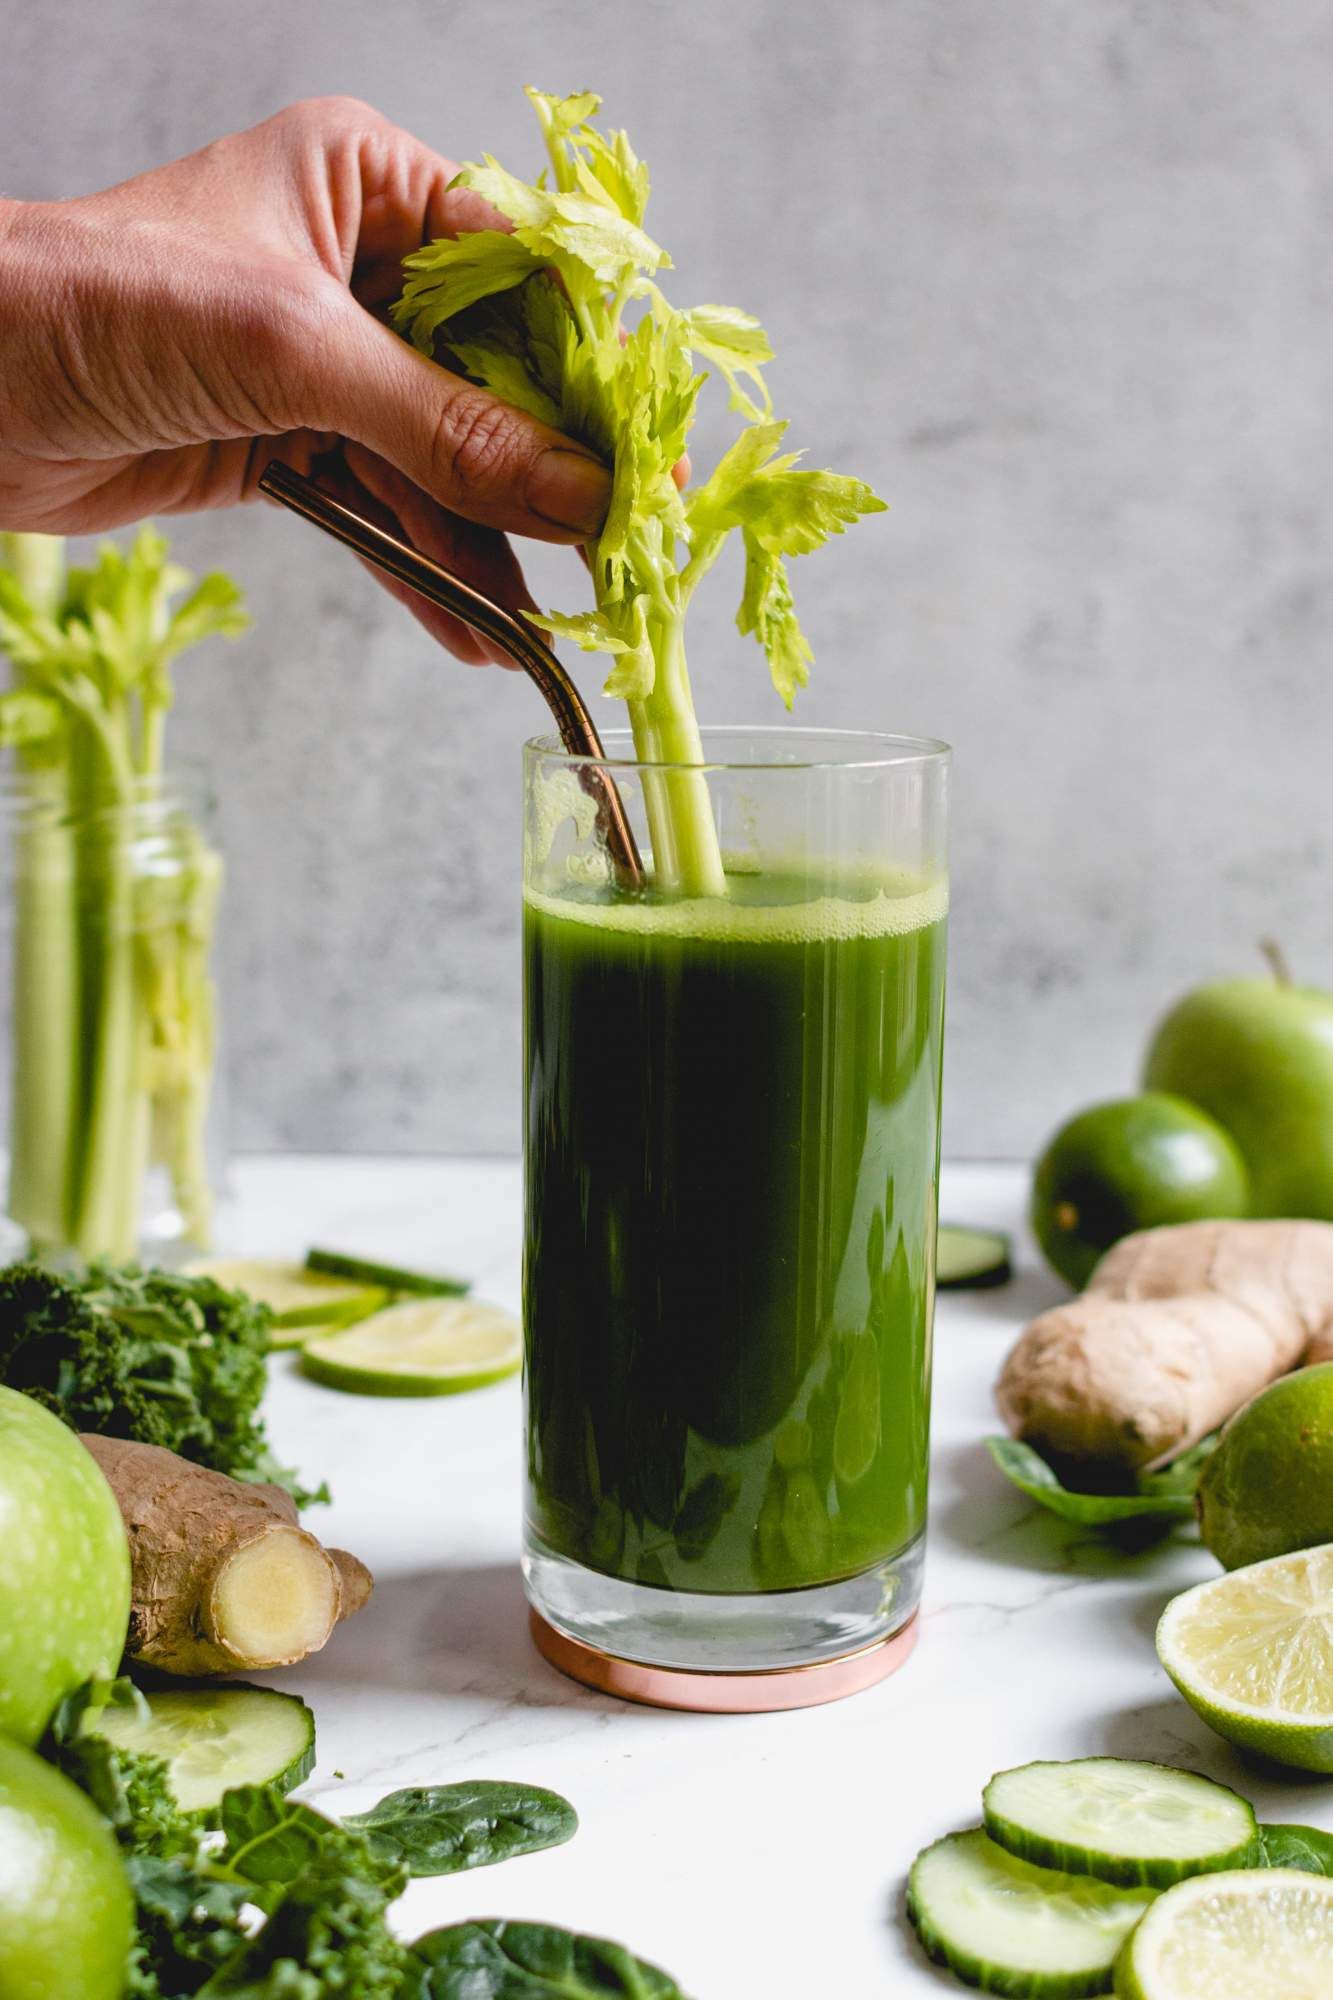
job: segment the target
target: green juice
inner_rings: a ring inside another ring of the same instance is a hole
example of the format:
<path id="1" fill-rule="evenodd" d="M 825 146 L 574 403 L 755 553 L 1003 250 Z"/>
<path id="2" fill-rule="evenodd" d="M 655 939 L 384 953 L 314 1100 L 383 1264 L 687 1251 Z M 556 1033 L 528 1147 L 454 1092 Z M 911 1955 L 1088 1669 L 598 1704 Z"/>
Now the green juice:
<path id="1" fill-rule="evenodd" d="M 834 1583 L 901 1555 L 924 1530 L 945 955 L 944 885 L 733 873 L 726 900 L 665 902 L 576 888 L 525 903 L 526 1161 L 525 1313 L 529 1531 L 538 1547 L 616 1578 L 676 1591 L 753 1594 Z"/>

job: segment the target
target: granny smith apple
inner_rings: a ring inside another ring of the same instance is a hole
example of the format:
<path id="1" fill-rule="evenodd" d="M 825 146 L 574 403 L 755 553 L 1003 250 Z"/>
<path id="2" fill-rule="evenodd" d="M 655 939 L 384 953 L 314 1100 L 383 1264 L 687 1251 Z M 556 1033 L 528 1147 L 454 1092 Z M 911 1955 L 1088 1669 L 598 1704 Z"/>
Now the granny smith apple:
<path id="1" fill-rule="evenodd" d="M 88 1679 L 116 1673 L 124 1649 L 130 1608 L 130 1559 L 126 1531 L 111 1489 L 89 1452 L 57 1417 L 27 1396 L 0 1387 L 0 1733 L 30 1744 L 39 1739 L 59 1701 Z"/>
<path id="2" fill-rule="evenodd" d="M 0 1996 L 16 2000 L 119 2000 L 125 1988 L 132 1929 L 132 1901 L 118 1847 L 106 1821 L 72 1782 L 28 1748 L 0 1737 Z"/>
<path id="3" fill-rule="evenodd" d="M 1235 1140 L 1250 1174 L 1252 1215 L 1333 1219 L 1333 995 L 1269 978 L 1237 978 L 1206 985 L 1182 999 L 1162 1021 L 1151 1044 L 1145 1068 L 1145 1086 L 1188 1099 L 1208 1112 Z"/>

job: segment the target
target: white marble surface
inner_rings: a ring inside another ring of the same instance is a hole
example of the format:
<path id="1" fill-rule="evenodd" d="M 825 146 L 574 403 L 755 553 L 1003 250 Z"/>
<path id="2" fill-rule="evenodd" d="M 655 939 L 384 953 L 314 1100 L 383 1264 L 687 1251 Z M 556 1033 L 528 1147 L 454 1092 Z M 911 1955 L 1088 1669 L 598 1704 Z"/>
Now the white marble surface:
<path id="1" fill-rule="evenodd" d="M 821 1710 L 748 1718 L 691 1717 L 625 1706 L 564 1681 L 530 1649 L 518 1572 L 520 1405 L 516 1382 L 455 1399 L 385 1402 L 344 1396 L 303 1382 L 289 1357 L 276 1360 L 269 1409 L 273 1440 L 283 1455 L 334 1485 L 336 1504 L 315 1525 L 368 1560 L 379 1579 L 372 1605 L 318 1657 L 278 1681 L 303 1693 L 317 1712 L 320 1758 L 308 1795 L 328 1810 L 359 1810 L 400 1785 L 483 1777 L 540 1782 L 571 1798 L 583 1823 L 571 1845 L 480 1873 L 413 1885 L 399 1910 L 405 1935 L 471 1915 L 537 1918 L 616 1937 L 671 1971 L 694 2000 L 813 2000 L 942 1992 L 951 1984 L 924 1961 L 901 1916 L 904 1872 L 920 1845 L 977 1817 L 979 1788 L 993 1770 L 1030 1759 L 1107 1752 L 1185 1762 L 1239 1786 L 1267 1817 L 1333 1825 L 1329 1787 L 1262 1776 L 1208 1734 L 1157 1667 L 1151 1632 L 1168 1595 L 1214 1570 L 1204 1550 L 1178 1542 L 1131 1560 L 1042 1514 L 1005 1486 L 979 1444 L 993 1424 L 989 1387 L 1014 1329 L 1059 1293 L 1025 1249 L 1016 1282 L 998 1293 L 945 1296 L 938 1317 L 930 1554 L 921 1642 L 905 1670 L 875 1690 Z M 506 1162 L 281 1158 L 243 1162 L 226 1228 L 229 1250 L 297 1254 L 313 1241 L 459 1268 L 497 1303 L 518 1306 L 520 1210 L 518 1166 Z M 1025 1177 L 1018 1169 L 965 1166 L 944 1173 L 944 1210 L 951 1219 L 1017 1227 Z"/>

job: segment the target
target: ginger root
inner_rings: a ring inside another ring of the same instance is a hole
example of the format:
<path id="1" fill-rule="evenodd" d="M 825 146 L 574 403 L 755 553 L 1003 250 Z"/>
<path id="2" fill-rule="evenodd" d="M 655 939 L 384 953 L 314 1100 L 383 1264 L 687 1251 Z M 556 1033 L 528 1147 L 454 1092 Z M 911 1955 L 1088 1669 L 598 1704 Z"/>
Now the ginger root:
<path id="1" fill-rule="evenodd" d="M 1056 1460 L 1094 1462 L 1108 1471 L 1138 1473 L 1165 1463 L 1208 1434 L 1271 1381 L 1304 1361 L 1333 1358 L 1333 1224 L 1309 1221 L 1231 1221 L 1195 1223 L 1144 1231 L 1123 1239 L 1100 1262 L 1087 1289 L 1077 1300 L 1041 1315 L 1029 1325 L 1008 1357 L 997 1384 L 997 1403 L 1008 1430 Z"/>
<path id="2" fill-rule="evenodd" d="M 110 1483 L 128 1532 L 132 1564 L 132 1606 L 127 1652 L 139 1664 L 191 1679 L 291 1665 L 324 1647 L 336 1624 L 364 1606 L 373 1588 L 370 1572 L 351 1554 L 326 1548 L 300 1525 L 296 1507 L 285 1492 L 270 1486 L 244 1483 L 192 1463 L 161 1447 L 85 1434 L 81 1439 Z"/>

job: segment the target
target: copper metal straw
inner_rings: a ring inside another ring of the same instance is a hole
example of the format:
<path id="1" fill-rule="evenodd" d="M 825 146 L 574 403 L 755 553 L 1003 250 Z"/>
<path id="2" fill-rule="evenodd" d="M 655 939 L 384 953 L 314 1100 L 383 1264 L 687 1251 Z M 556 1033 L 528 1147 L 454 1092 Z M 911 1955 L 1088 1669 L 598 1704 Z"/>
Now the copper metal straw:
<path id="1" fill-rule="evenodd" d="M 552 651 L 507 610 L 409 544 L 371 522 L 285 463 L 272 461 L 259 478 L 259 491 L 316 525 L 370 563 L 456 617 L 505 651 L 535 683 L 552 713 L 563 746 L 569 754 L 601 760 L 605 755 L 596 727 L 580 693 Z M 642 888 L 645 874 L 624 806 L 611 774 L 599 766 L 586 766 L 579 772 L 582 785 L 597 802 L 599 827 L 621 886 Z"/>

